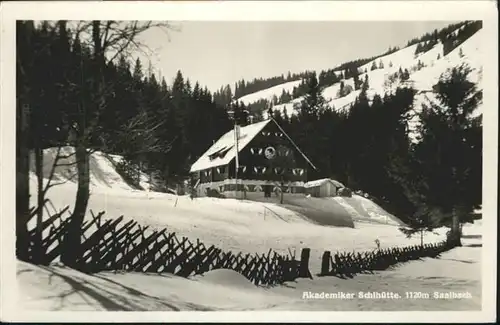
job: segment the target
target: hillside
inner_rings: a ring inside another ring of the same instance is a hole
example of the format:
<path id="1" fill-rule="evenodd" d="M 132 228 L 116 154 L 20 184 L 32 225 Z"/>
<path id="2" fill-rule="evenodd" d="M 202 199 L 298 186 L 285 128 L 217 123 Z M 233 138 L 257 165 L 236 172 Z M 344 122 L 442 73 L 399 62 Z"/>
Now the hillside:
<path id="1" fill-rule="evenodd" d="M 128 185 L 119 173 L 114 168 L 109 156 L 97 151 L 91 157 L 91 192 L 88 209 L 95 212 L 105 211 L 107 217 L 114 218 L 122 215 L 127 219 L 134 219 L 144 226 L 155 228 L 163 227 L 194 240 L 198 237 L 203 243 L 216 245 L 224 249 L 252 253 L 266 253 L 270 248 L 286 253 L 290 249 L 299 251 L 303 247 L 311 247 L 313 264 L 317 265 L 324 249 L 329 248 L 333 250 L 370 250 L 374 248 L 374 239 L 379 239 L 383 247 L 398 245 L 405 245 L 419 242 L 418 238 L 409 240 L 395 227 L 401 222 L 369 200 L 356 195 L 351 198 L 334 198 L 316 199 L 308 198 L 289 200 L 282 207 L 271 199 L 261 202 L 231 199 L 201 198 L 190 199 L 189 196 L 179 196 L 166 193 L 152 192 L 134 189 Z M 55 182 L 67 181 L 50 189 L 47 196 L 51 201 L 48 211 L 60 210 L 66 206 L 73 207 L 76 193 L 76 182 L 70 179 L 75 165 L 56 169 Z M 312 213 L 313 218 L 318 212 L 329 210 L 331 219 L 339 215 L 351 217 L 354 228 L 328 226 L 330 221 L 321 219 L 327 214 L 323 213 L 315 220 L 305 216 Z M 36 206 L 36 177 L 32 172 L 30 186 L 32 206 Z M 55 150 L 51 149 L 45 151 L 45 169 L 50 170 Z M 444 229 L 435 234 L 428 234 L 425 239 L 431 242 L 440 241 L 445 230 Z M 66 155 L 72 153 L 72 148 L 63 148 Z M 36 219 L 33 219 L 29 227 L 34 228 Z M 65 163 L 75 162 L 69 158 Z"/>
<path id="2" fill-rule="evenodd" d="M 306 210 L 318 219 L 309 221 L 326 225 L 340 226 L 352 226 L 352 220 L 366 222 L 395 225 L 402 224 L 399 220 L 369 200 L 354 194 L 352 198 L 305 198 L 287 198 L 285 202 L 286 209 L 279 206 L 279 198 L 248 198 L 254 202 L 247 201 L 248 213 L 254 213 L 253 207 L 260 213 L 267 209 L 268 214 L 276 218 L 277 216 L 286 217 L 298 213 L 302 219 L 309 219 L 302 215 Z M 140 189 L 129 183 L 117 169 L 117 165 L 123 158 L 117 155 L 111 155 L 96 151 L 90 157 L 90 184 L 92 191 L 109 195 L 128 196 L 146 196 L 150 199 L 160 196 L 172 201 L 173 197 L 168 194 L 149 192 L 148 176 L 143 173 L 140 174 Z M 58 154 L 64 158 L 58 159 L 57 164 L 53 171 L 53 178 L 52 183 L 59 184 L 54 188 L 56 192 L 59 186 L 74 186 L 76 178 L 76 166 L 74 158 L 74 149 L 70 147 L 62 147 Z M 46 184 L 58 153 L 58 148 L 44 149 L 44 158 L 43 171 Z M 34 157 L 32 157 L 30 169 L 31 169 L 32 190 L 36 189 L 37 183 L 35 174 Z M 208 199 L 199 198 L 192 202 L 203 202 Z M 220 202 L 235 202 L 235 200 L 223 200 Z M 224 203 L 220 208 L 229 206 Z M 183 201 L 187 196 L 180 196 Z"/>
<path id="3" fill-rule="evenodd" d="M 438 80 L 441 74 L 445 73 L 447 69 L 461 65 L 466 64 L 471 68 L 470 81 L 478 84 L 478 89 L 482 89 L 482 62 L 481 45 L 485 37 L 481 28 L 447 54 L 445 50 L 446 45 L 440 40 L 433 45 L 430 41 L 418 42 L 394 52 L 377 58 L 358 67 L 360 81 L 368 78 L 369 87 L 367 91 L 369 101 L 377 94 L 381 96 L 394 91 L 397 87 L 413 87 L 417 92 L 414 101 L 414 109 L 418 110 L 422 104 L 432 99 L 432 87 Z M 355 90 L 353 77 L 343 79 L 323 89 L 322 94 L 329 105 L 333 106 L 335 110 L 348 110 L 362 90 Z M 240 98 L 246 105 L 261 99 L 269 99 L 275 96 L 279 96 L 283 90 L 292 89 L 300 82 L 295 82 L 275 86 Z M 294 107 L 302 101 L 304 97 L 298 97 L 288 102 L 273 106 L 272 109 L 282 112 L 286 109 L 288 116 L 297 113 Z M 340 94 L 341 83 L 345 87 L 352 87 L 352 91 L 347 94 Z M 460 27 L 449 34 L 456 35 L 465 27 Z M 408 70 L 408 78 L 402 78 L 400 72 Z M 410 124 L 411 129 L 418 121 L 414 119 Z M 336 71 L 338 77 L 342 71 Z M 481 107 L 477 112 L 481 113 Z M 263 112 L 265 117 L 267 112 Z"/>
<path id="4" fill-rule="evenodd" d="M 238 101 L 246 105 L 253 103 L 261 99 L 265 99 L 271 102 L 274 96 L 278 96 L 284 91 L 290 92 L 301 83 L 301 79 L 297 81 L 292 81 L 288 82 L 262 90 L 257 92 L 240 97 Z"/>

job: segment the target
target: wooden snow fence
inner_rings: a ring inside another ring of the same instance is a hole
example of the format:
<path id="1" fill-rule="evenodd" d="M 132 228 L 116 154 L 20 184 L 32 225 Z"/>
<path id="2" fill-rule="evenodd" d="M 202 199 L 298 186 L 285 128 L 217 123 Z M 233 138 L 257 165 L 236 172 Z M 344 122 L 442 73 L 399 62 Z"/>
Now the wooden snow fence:
<path id="1" fill-rule="evenodd" d="M 194 243 L 186 237 L 179 238 L 175 232 L 169 232 L 165 229 L 151 229 L 140 225 L 134 220 L 125 221 L 123 216 L 104 220 L 104 211 L 96 215 L 90 210 L 91 218 L 87 218 L 82 225 L 80 248 L 70 248 L 77 256 L 77 270 L 90 274 L 105 271 L 119 271 L 161 273 L 165 272 L 184 277 L 201 274 L 211 270 L 224 268 L 235 270 L 257 285 L 274 285 L 294 280 L 299 277 L 311 277 L 308 267 L 309 261 L 309 249 L 303 249 L 300 262 L 291 255 L 281 255 L 271 249 L 265 254 L 249 254 L 226 252 L 212 245 L 208 247 L 197 239 Z M 63 240 L 70 217 L 67 207 L 60 212 L 53 214 L 42 223 L 41 228 L 51 230 L 43 232 L 41 246 L 36 239 L 37 231 L 35 227 L 29 233 L 31 252 L 28 261 L 37 264 L 47 265 L 55 261 L 66 248 Z M 32 217 L 37 212 L 32 208 Z"/>
<path id="2" fill-rule="evenodd" d="M 443 252 L 454 248 L 446 241 L 435 244 L 425 244 L 423 247 L 419 245 L 412 246 L 391 248 L 359 253 L 351 252 L 338 252 L 333 256 L 330 251 L 323 252 L 320 276 L 328 276 L 351 277 L 358 273 L 372 273 L 375 271 L 385 270 L 399 263 L 403 263 L 412 260 L 417 260 L 424 257 L 429 257 L 434 258 L 438 256 Z"/>

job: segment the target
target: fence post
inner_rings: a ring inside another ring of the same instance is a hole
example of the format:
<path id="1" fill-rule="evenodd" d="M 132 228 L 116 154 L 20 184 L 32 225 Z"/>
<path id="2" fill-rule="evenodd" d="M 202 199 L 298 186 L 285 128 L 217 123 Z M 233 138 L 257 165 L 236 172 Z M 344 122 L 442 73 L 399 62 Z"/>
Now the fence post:
<path id="1" fill-rule="evenodd" d="M 311 274 L 309 270 L 309 262 L 310 252 L 310 248 L 303 248 L 301 252 L 301 259 L 299 269 L 299 277 L 304 278 L 308 278 L 306 277 L 312 278 Z"/>
<path id="2" fill-rule="evenodd" d="M 330 273 L 330 265 L 331 255 L 330 251 L 325 251 L 322 257 L 321 271 L 321 275 L 326 275 Z"/>

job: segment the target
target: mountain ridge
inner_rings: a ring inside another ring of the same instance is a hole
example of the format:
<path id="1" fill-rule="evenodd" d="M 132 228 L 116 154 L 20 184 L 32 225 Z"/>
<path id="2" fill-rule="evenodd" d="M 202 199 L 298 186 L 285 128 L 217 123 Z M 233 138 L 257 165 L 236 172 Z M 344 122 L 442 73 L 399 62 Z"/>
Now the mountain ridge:
<path id="1" fill-rule="evenodd" d="M 456 24 L 452 24 L 440 30 L 409 41 L 405 48 L 391 48 L 383 54 L 367 59 L 359 59 L 344 63 L 332 69 L 311 72 L 316 74 L 320 84 L 328 83 L 322 86 L 322 93 L 328 104 L 333 106 L 335 110 L 348 109 L 360 92 L 360 88 L 355 82 L 353 74 L 362 81 L 368 76 L 369 86 L 367 93 L 369 100 L 376 94 L 382 96 L 393 91 L 399 87 L 412 87 L 417 91 L 416 104 L 425 101 L 423 93 L 431 91 L 433 86 L 441 74 L 445 73 L 447 69 L 465 63 L 469 65 L 473 71 L 474 82 L 481 82 L 482 72 L 480 56 L 480 38 L 482 26 L 482 21 L 465 21 Z M 303 95 L 297 96 L 298 88 L 304 85 L 306 78 L 278 84 L 234 99 L 233 103 L 237 102 L 249 107 L 250 111 L 260 111 L 265 117 L 269 106 L 274 111 L 279 111 L 282 115 L 286 109 L 288 115 L 296 113 L 295 106 L 300 104 L 303 99 Z M 283 101 L 285 92 L 292 99 Z M 259 108 L 252 110 L 251 106 L 258 103 Z M 339 92 L 341 87 L 348 90 L 343 94 Z M 269 105 L 261 105 L 264 100 Z"/>

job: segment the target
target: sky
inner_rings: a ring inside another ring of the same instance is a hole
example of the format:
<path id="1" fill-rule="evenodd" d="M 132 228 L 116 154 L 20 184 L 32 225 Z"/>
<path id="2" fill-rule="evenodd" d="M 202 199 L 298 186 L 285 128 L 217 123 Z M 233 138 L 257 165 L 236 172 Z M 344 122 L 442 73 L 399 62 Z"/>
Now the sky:
<path id="1" fill-rule="evenodd" d="M 178 70 L 193 83 L 196 81 L 214 91 L 227 84 L 233 85 L 237 80 L 269 77 L 308 70 L 317 70 L 333 68 L 346 61 L 369 57 L 383 53 L 390 47 L 398 46 L 402 47 L 411 39 L 453 23 L 448 21 L 431 21 L 369 22 L 365 21 L 355 22 L 290 22 L 276 21 L 272 22 L 256 21 L 216 22 L 212 21 L 173 22 L 174 30 L 167 33 L 163 30 L 155 29 L 148 31 L 140 37 L 150 50 L 148 57 L 154 72 L 167 80 L 170 85 Z"/>

